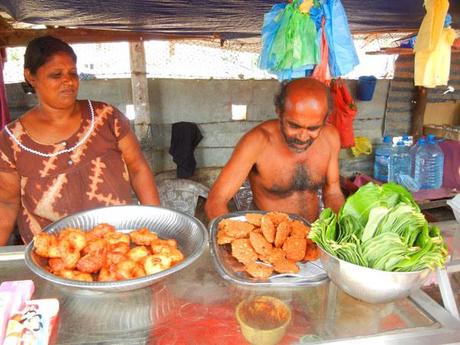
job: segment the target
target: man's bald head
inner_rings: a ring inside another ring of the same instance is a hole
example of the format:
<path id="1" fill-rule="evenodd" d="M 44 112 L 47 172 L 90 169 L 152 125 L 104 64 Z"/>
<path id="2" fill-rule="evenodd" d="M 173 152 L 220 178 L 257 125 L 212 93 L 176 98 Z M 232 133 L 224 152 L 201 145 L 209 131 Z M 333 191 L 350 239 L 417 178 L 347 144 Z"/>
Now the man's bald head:
<path id="1" fill-rule="evenodd" d="M 326 114 L 328 113 L 330 102 L 330 95 L 329 88 L 321 82 L 312 78 L 300 78 L 282 84 L 281 89 L 275 100 L 276 111 L 279 116 L 283 115 L 285 111 L 286 99 L 290 99 L 294 101 L 299 98 L 308 99 L 321 106 L 321 104 L 326 106 Z"/>

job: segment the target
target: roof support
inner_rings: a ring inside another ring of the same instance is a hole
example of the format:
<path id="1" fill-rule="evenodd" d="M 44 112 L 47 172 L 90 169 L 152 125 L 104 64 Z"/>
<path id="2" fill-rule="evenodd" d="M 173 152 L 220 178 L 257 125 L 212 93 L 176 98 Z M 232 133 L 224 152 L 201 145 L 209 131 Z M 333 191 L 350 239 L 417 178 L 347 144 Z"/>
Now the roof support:
<path id="1" fill-rule="evenodd" d="M 134 127 L 135 132 L 142 146 L 148 145 L 151 133 L 150 124 L 151 124 L 150 117 L 150 106 L 148 92 L 148 84 L 146 68 L 145 50 L 143 41 L 129 42 L 130 56 L 131 74 L 132 96 L 135 114 Z"/>

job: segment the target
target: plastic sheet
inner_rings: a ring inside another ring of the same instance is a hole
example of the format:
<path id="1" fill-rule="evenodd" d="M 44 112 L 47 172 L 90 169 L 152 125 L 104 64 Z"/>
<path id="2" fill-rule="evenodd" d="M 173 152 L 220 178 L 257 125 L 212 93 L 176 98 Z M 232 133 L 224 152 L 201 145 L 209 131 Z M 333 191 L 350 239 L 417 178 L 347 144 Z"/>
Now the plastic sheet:
<path id="1" fill-rule="evenodd" d="M 153 0 L 131 1 L 106 0 L 102 1 L 86 0 L 48 0 L 44 1 L 30 0 L 0 0 L 0 10 L 5 11 L 15 19 L 26 23 L 56 26 L 136 31 L 154 33 L 159 35 L 223 37 L 228 38 L 259 36 L 264 14 L 279 0 L 255 0 L 249 1 L 231 0 L 220 2 L 200 0 L 186 1 Z M 393 1 L 371 0 L 343 0 L 351 29 L 363 31 L 380 31 L 402 29 L 410 29 L 417 30 L 425 13 L 422 0 L 403 0 Z M 460 18 L 460 1 L 451 1 L 450 12 L 453 18 Z M 455 28 L 459 28 L 460 20 L 453 23 Z"/>

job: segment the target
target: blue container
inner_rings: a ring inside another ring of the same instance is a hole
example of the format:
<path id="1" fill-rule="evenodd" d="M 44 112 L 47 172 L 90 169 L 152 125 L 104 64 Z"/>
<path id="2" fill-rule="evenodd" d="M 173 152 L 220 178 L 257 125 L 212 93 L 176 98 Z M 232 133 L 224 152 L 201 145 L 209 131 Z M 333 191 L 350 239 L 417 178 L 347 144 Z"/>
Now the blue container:
<path id="1" fill-rule="evenodd" d="M 358 81 L 357 96 L 358 99 L 364 101 L 368 101 L 372 100 L 377 80 L 378 79 L 374 76 L 361 76 Z"/>

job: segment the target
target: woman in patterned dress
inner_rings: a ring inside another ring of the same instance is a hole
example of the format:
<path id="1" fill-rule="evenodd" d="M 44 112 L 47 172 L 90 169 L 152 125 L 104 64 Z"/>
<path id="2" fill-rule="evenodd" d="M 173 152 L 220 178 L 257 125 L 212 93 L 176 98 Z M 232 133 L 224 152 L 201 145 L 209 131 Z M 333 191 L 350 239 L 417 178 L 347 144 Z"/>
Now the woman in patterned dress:
<path id="1" fill-rule="evenodd" d="M 127 119 L 119 110 L 105 103 L 87 100 L 77 100 L 79 81 L 76 65 L 77 58 L 73 50 L 67 43 L 49 35 L 31 40 L 26 50 L 24 64 L 25 81 L 34 89 L 38 99 L 38 104 L 4 128 L 0 135 L 0 245 L 5 245 L 16 223 L 23 241 L 27 243 L 48 224 L 72 213 L 98 207 L 133 203 L 132 189 L 142 205 L 159 205 L 159 197 L 153 175 Z"/>

